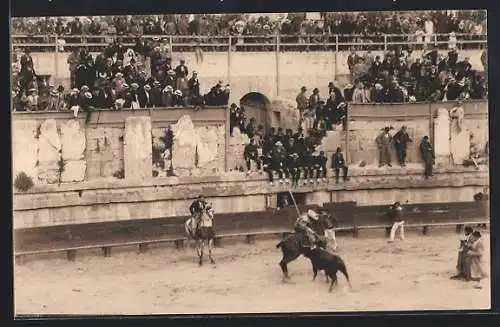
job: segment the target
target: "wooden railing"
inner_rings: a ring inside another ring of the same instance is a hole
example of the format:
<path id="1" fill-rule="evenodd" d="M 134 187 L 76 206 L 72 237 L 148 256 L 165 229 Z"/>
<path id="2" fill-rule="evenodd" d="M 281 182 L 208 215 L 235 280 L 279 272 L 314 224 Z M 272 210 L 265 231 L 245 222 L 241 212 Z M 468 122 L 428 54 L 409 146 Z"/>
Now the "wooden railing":
<path id="1" fill-rule="evenodd" d="M 199 48 L 205 51 L 226 51 L 231 49 L 235 51 L 255 51 L 258 47 L 259 51 L 294 51 L 308 49 L 320 51 L 344 51 L 354 47 L 360 50 L 370 49 L 375 50 L 387 50 L 399 46 L 406 46 L 410 45 L 417 48 L 427 45 L 434 45 L 444 49 L 448 48 L 449 41 L 449 34 L 418 35 L 414 34 L 392 34 L 370 35 L 351 34 L 347 35 L 341 34 L 320 34 L 286 35 L 273 34 L 265 35 L 231 35 L 227 36 L 141 35 L 31 35 L 12 34 L 11 38 L 13 46 L 29 47 L 34 51 L 59 51 L 60 47 L 71 49 L 75 47 L 85 47 L 102 49 L 111 42 L 120 37 L 124 46 L 134 46 L 137 38 L 160 42 L 168 46 L 173 51 L 187 51 Z M 462 49 L 467 48 L 474 49 L 485 48 L 487 44 L 487 35 L 455 34 L 457 48 Z M 61 45 L 60 40 L 65 40 Z"/>

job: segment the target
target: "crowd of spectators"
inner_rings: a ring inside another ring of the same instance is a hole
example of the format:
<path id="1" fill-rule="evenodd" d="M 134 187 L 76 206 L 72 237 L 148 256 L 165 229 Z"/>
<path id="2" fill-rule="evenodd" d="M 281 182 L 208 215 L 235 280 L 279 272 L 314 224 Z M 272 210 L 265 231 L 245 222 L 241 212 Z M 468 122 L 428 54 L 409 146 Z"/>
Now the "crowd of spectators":
<path id="1" fill-rule="evenodd" d="M 93 108 L 118 110 L 124 108 L 138 109 L 143 108 L 190 106 L 198 108 L 204 106 L 223 106 L 228 104 L 230 91 L 229 85 L 219 81 L 207 94 L 201 95 L 197 71 L 190 71 L 183 59 L 175 66 L 168 48 L 163 47 L 159 44 L 149 44 L 138 38 L 134 48 L 127 48 L 119 41 L 110 44 L 94 58 L 87 48 L 77 49 L 68 58 L 71 88 L 68 92 L 61 86 L 50 85 L 40 94 L 31 56 L 28 47 L 20 59 L 20 66 L 14 73 L 13 93 L 14 111 L 27 111 L 47 110 L 54 111 L 82 109 L 86 111 Z"/>
<path id="2" fill-rule="evenodd" d="M 308 19 L 306 13 L 291 13 L 271 17 L 265 14 L 260 16 L 245 14 L 189 15 L 110 16 L 76 17 L 65 18 L 61 17 L 12 18 L 12 35 L 56 35 L 64 37 L 66 43 L 82 43 L 82 38 L 71 38 L 72 35 L 97 36 L 109 36 L 120 35 L 127 38 L 143 35 L 205 36 L 209 39 L 182 39 L 184 43 L 196 42 L 217 43 L 216 38 L 231 36 L 235 36 L 233 44 L 254 43 L 273 43 L 273 39 L 265 36 L 277 35 L 288 35 L 281 39 L 280 43 L 315 43 L 336 42 L 329 35 L 345 35 L 340 41 L 351 42 L 362 41 L 362 43 L 384 41 L 381 34 L 404 34 L 418 37 L 433 34 L 448 34 L 452 32 L 466 35 L 459 37 L 464 40 L 479 40 L 480 36 L 486 33 L 486 11 L 424 11 L 420 12 L 367 12 L 345 13 L 320 13 L 319 19 Z M 16 39 L 16 42 L 40 42 L 41 39 L 33 38 Z M 388 41 L 415 41 L 412 39 L 399 39 L 395 37 Z M 441 36 L 436 41 L 446 40 L 447 36 Z M 348 35 L 357 35 L 357 37 L 348 37 Z M 273 48 L 261 46 L 262 49 Z"/>
<path id="3" fill-rule="evenodd" d="M 369 50 L 362 55 L 353 50 L 349 56 L 347 63 L 350 71 L 352 84 L 345 86 L 344 95 L 346 101 L 356 103 L 388 103 L 421 102 L 429 101 L 433 102 L 463 99 L 484 99 L 487 94 L 487 86 L 484 75 L 473 70 L 468 57 L 458 62 L 459 54 L 456 47 L 452 47 L 446 55 L 439 53 L 437 47 L 424 51 L 422 55 L 418 55 L 410 48 L 404 49 L 399 46 L 394 50 L 385 53 L 384 57 L 373 56 Z M 482 61 L 485 66 L 486 56 L 483 52 Z"/>

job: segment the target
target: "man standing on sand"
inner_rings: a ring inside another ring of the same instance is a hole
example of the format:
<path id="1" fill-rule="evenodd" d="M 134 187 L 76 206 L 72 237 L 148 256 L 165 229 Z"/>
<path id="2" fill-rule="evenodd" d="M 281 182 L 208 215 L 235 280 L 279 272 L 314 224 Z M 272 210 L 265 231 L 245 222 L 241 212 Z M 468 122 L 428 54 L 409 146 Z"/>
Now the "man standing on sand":
<path id="1" fill-rule="evenodd" d="M 460 241 L 460 246 L 458 252 L 457 264 L 456 266 L 457 270 L 457 274 L 449 278 L 457 279 L 464 278 L 467 282 L 471 276 L 470 265 L 466 264 L 468 263 L 467 252 L 472 244 L 471 239 L 472 241 L 472 237 L 473 229 L 469 226 L 465 226 L 465 234 Z"/>
<path id="2" fill-rule="evenodd" d="M 404 220 L 402 220 L 402 216 L 403 208 L 400 203 L 401 202 L 395 202 L 394 204 L 390 206 L 388 211 L 386 213 L 392 224 L 392 227 L 390 231 L 390 234 L 388 242 L 392 243 L 394 240 L 396 232 L 399 228 L 400 232 L 400 240 L 404 240 L 405 237 L 404 232 Z"/>
<path id="3" fill-rule="evenodd" d="M 466 255 L 469 259 L 470 268 L 471 272 L 471 280 L 478 282 L 474 287 L 480 289 L 482 288 L 481 281 L 488 276 L 486 271 L 484 267 L 484 262 L 485 248 L 483 242 L 481 233 L 478 231 L 474 231 L 472 234 L 471 244 L 468 251 Z"/>

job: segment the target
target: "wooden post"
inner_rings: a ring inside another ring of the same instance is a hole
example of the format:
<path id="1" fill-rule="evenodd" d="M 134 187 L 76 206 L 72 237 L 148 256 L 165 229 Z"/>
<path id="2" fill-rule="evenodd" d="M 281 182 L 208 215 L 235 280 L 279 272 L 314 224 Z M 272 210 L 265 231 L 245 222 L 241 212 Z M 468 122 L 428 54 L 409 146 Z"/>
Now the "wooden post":
<path id="1" fill-rule="evenodd" d="M 139 244 L 139 253 L 145 253 L 148 249 L 148 244 L 146 243 L 141 243 L 143 244 Z"/>
<path id="2" fill-rule="evenodd" d="M 75 261 L 76 257 L 76 250 L 68 250 L 67 253 L 67 260 L 70 261 Z"/>
<path id="3" fill-rule="evenodd" d="M 246 243 L 251 244 L 255 243 L 255 235 L 246 235 Z"/>
<path id="4" fill-rule="evenodd" d="M 111 247 L 102 247 L 102 249 L 101 249 L 103 253 L 104 257 L 110 257 L 111 255 Z"/>
<path id="5" fill-rule="evenodd" d="M 55 47 L 54 60 L 55 66 L 54 73 L 55 75 L 52 82 L 53 82 L 54 85 L 56 85 L 56 81 L 55 81 L 57 78 L 57 84 L 60 84 L 59 79 L 59 71 L 58 67 L 59 59 L 58 38 L 57 34 L 56 33 L 55 40 Z"/>
<path id="6" fill-rule="evenodd" d="M 428 235 L 428 229 L 429 231 L 428 227 L 430 226 L 424 226 L 423 229 L 423 235 Z"/>
<path id="7" fill-rule="evenodd" d="M 337 79 L 338 73 L 338 61 L 339 43 L 339 39 L 338 35 L 335 35 L 335 52 L 334 56 L 335 60 L 334 67 L 334 79 Z"/>
<path id="8" fill-rule="evenodd" d="M 233 37 L 229 36 L 228 54 L 227 67 L 227 83 L 230 84 L 231 78 L 231 61 L 232 43 L 232 38 Z"/>
<path id="9" fill-rule="evenodd" d="M 175 240 L 175 245 L 177 247 L 175 248 L 179 250 L 184 248 L 184 240 Z"/>

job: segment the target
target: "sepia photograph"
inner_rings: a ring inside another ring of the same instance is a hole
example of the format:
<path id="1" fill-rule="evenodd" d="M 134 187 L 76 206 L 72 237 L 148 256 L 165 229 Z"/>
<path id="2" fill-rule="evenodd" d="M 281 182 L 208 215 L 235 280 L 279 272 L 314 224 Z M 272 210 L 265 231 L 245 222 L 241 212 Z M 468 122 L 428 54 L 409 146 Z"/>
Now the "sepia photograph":
<path id="1" fill-rule="evenodd" d="M 440 10 L 414 11 L 312 12 L 188 14 L 156 13 L 136 15 L 10 17 L 13 234 L 14 315 L 18 317 L 38 315 L 182 315 L 203 314 L 483 310 L 491 308 L 487 10 Z"/>

